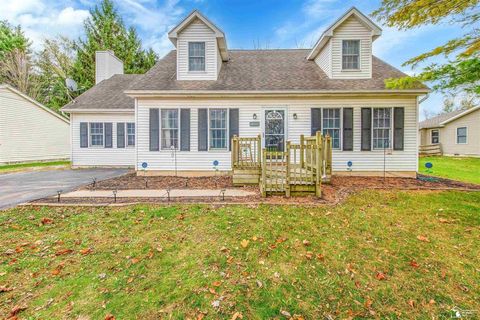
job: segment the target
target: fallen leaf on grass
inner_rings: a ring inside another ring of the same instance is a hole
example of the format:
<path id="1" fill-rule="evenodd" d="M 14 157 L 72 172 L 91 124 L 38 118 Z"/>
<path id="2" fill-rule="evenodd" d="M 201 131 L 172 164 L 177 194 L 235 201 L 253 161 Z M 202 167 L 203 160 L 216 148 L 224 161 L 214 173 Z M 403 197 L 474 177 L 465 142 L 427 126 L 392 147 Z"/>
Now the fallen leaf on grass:
<path id="1" fill-rule="evenodd" d="M 134 278 L 132 277 L 128 279 L 127 282 L 129 285 L 132 281 L 133 283 Z"/>
<path id="2" fill-rule="evenodd" d="M 244 249 L 245 248 L 249 245 L 249 240 L 244 239 L 241 241 L 241 245 Z"/>
<path id="3" fill-rule="evenodd" d="M 304 246 L 310 246 L 311 244 L 311 242 L 305 239 L 302 241 L 302 242 Z"/>
<path id="4" fill-rule="evenodd" d="M 307 251 L 305 255 L 306 259 L 311 260 L 313 257 L 313 252 L 309 251 Z"/>
<path id="5" fill-rule="evenodd" d="M 414 260 L 411 260 L 410 262 L 410 266 L 412 266 L 414 268 L 419 268 L 420 265 Z"/>
<path id="6" fill-rule="evenodd" d="M 140 260 L 137 258 L 132 258 L 131 261 L 132 264 L 135 264 L 139 262 Z"/>
<path id="7" fill-rule="evenodd" d="M 17 305 L 13 307 L 10 312 L 9 319 L 16 317 L 16 315 L 22 311 L 26 310 L 28 308 L 25 306 L 19 306 Z"/>
<path id="8" fill-rule="evenodd" d="M 44 225 L 53 224 L 54 220 L 53 222 L 53 219 L 45 217 L 41 219 L 41 223 Z"/>
<path id="9" fill-rule="evenodd" d="M 57 256 L 69 254 L 73 253 L 73 250 L 71 249 L 60 249 L 62 250 L 58 250 L 55 254 Z"/>
<path id="10" fill-rule="evenodd" d="M 377 278 L 375 279 L 382 281 L 382 280 L 386 280 L 387 278 L 385 274 L 381 272 L 377 272 L 375 277 Z"/>
<path id="11" fill-rule="evenodd" d="M 13 288 L 4 286 L 0 286 L 0 293 L 8 292 L 13 290 Z"/>
<path id="12" fill-rule="evenodd" d="M 449 223 L 449 220 L 444 218 L 439 218 L 439 222 L 442 223 Z"/>
<path id="13" fill-rule="evenodd" d="M 243 315 L 239 312 L 235 312 L 232 317 L 231 320 L 243 319 Z"/>
<path id="14" fill-rule="evenodd" d="M 87 248 L 80 250 L 80 254 L 85 255 L 86 255 L 90 254 L 93 250 L 90 248 Z"/>
<path id="15" fill-rule="evenodd" d="M 221 285 L 221 281 L 215 281 L 211 284 L 215 287 L 219 287 Z"/>
<path id="16" fill-rule="evenodd" d="M 115 320 L 115 317 L 113 315 L 109 314 L 108 313 L 105 317 L 105 320 Z"/>
<path id="17" fill-rule="evenodd" d="M 281 315 L 282 315 L 288 318 L 291 318 L 291 314 L 287 311 L 283 310 L 280 311 Z"/>
<path id="18" fill-rule="evenodd" d="M 413 308 L 415 307 L 415 301 L 413 300 L 409 300 L 408 303 L 409 306 Z"/>
<path id="19" fill-rule="evenodd" d="M 366 299 L 364 306 L 365 304 L 365 308 L 370 309 L 372 304 L 373 304 L 372 298 L 371 300 L 369 297 Z"/>
<path id="20" fill-rule="evenodd" d="M 422 235 L 418 235 L 417 238 L 419 241 L 426 242 L 430 242 L 428 238 L 427 237 Z"/>
<path id="21" fill-rule="evenodd" d="M 163 248 L 161 247 L 157 247 L 156 250 L 157 252 L 161 253 L 163 250 Z"/>
<path id="22" fill-rule="evenodd" d="M 324 254 L 320 254 L 320 253 L 316 255 L 317 260 L 323 261 L 325 258 Z"/>

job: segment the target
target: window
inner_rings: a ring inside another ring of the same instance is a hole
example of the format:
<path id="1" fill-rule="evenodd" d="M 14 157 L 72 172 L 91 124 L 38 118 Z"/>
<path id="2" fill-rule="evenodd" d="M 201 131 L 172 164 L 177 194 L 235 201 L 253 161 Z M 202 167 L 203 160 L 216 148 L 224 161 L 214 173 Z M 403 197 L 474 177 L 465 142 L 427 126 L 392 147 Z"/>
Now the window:
<path id="1" fill-rule="evenodd" d="M 432 130 L 431 133 L 431 144 L 438 144 L 439 142 L 439 130 Z"/>
<path id="2" fill-rule="evenodd" d="M 340 108 L 333 108 L 329 109 L 323 109 L 323 135 L 327 135 L 327 134 L 331 137 L 332 141 L 332 148 L 336 149 L 340 149 Z"/>
<path id="3" fill-rule="evenodd" d="M 467 142 L 467 127 L 461 127 L 457 128 L 457 144 L 466 144 Z"/>
<path id="4" fill-rule="evenodd" d="M 90 145 L 93 146 L 103 146 L 104 144 L 104 124 L 102 123 L 90 123 Z"/>
<path id="5" fill-rule="evenodd" d="M 126 124 L 127 132 L 127 146 L 135 146 L 135 123 L 128 123 Z"/>
<path id="6" fill-rule="evenodd" d="M 179 125 L 178 124 L 179 120 L 177 109 L 161 109 L 161 141 L 162 149 L 170 149 L 173 147 L 178 150 Z"/>
<path id="7" fill-rule="evenodd" d="M 392 121 L 391 112 L 391 108 L 373 108 L 373 149 L 385 149 L 391 147 L 391 119 Z"/>
<path id="8" fill-rule="evenodd" d="M 360 41 L 358 40 L 343 40 L 342 43 L 342 69 L 346 70 L 359 69 L 359 49 Z"/>
<path id="9" fill-rule="evenodd" d="M 205 42 L 189 42 L 188 44 L 189 56 L 189 71 L 205 71 Z"/>
<path id="10" fill-rule="evenodd" d="M 210 128 L 209 132 L 210 136 L 210 149 L 227 149 L 227 109 L 210 109 L 209 114 L 209 120 Z"/>

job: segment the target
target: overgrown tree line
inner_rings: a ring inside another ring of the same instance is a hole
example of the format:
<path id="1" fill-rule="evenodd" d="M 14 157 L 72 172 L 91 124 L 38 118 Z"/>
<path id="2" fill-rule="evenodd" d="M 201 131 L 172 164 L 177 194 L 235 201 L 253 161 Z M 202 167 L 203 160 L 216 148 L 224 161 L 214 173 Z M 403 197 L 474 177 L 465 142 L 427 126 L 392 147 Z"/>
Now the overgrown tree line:
<path id="1" fill-rule="evenodd" d="M 460 26 L 464 32 L 461 37 L 450 39 L 440 46 L 410 59 L 404 63 L 404 66 L 416 67 L 421 63 L 427 64 L 421 72 L 414 76 L 387 80 L 386 87 L 394 89 L 399 88 L 415 88 L 422 82 L 428 82 L 433 89 L 452 96 L 459 95 L 463 96 L 459 104 L 454 104 L 452 98 L 445 99 L 443 111 L 447 112 L 457 108 L 468 108 L 477 104 L 480 92 L 480 0 L 383 0 L 380 8 L 372 14 L 387 25 L 401 30 L 412 29 L 425 25 L 438 25 L 444 23 Z M 446 57 L 446 63 L 429 63 L 433 57 Z"/>
<path id="2" fill-rule="evenodd" d="M 36 52 L 32 50 L 31 42 L 22 31 L 20 26 L 13 26 L 6 21 L 0 21 L 0 83 L 8 83 L 57 112 L 63 106 L 95 84 L 95 50 L 112 50 L 118 58 L 124 62 L 125 73 L 143 73 L 152 67 L 158 56 L 150 49 L 144 50 L 135 28 L 127 28 L 111 0 L 103 0 L 101 4 L 90 11 L 91 16 L 84 22 L 84 36 L 78 39 L 72 40 L 62 36 L 45 40 L 40 51 Z M 78 85 L 78 90 L 73 92 L 68 89 L 65 83 L 66 78 L 74 79 Z"/>

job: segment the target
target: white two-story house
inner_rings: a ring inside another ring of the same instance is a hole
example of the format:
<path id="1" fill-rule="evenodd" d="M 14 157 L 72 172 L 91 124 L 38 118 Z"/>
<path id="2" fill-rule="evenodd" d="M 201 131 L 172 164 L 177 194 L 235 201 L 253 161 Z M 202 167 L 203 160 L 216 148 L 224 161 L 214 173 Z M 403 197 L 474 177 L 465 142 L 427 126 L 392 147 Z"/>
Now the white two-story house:
<path id="1" fill-rule="evenodd" d="M 185 174 L 212 173 L 214 160 L 219 170 L 227 171 L 231 169 L 230 141 L 233 135 L 252 137 L 260 134 L 265 147 L 283 149 L 286 141 L 298 142 L 300 135 L 311 135 L 318 131 L 332 136 L 334 173 L 373 175 L 386 173 L 397 176 L 415 176 L 418 163 L 418 98 L 427 93 L 429 88 L 401 90 L 385 89 L 385 79 L 405 76 L 402 72 L 372 55 L 372 46 L 382 32 L 378 26 L 356 8 L 352 8 L 330 26 L 311 49 L 237 50 L 228 48 L 225 34 L 222 30 L 197 11 L 193 11 L 168 34 L 175 47 L 144 75 L 124 75 L 122 64 L 110 51 L 97 53 L 97 84 L 62 109 L 71 114 L 72 162 L 74 166 L 127 166 L 153 174 L 165 174 L 175 170 Z"/>

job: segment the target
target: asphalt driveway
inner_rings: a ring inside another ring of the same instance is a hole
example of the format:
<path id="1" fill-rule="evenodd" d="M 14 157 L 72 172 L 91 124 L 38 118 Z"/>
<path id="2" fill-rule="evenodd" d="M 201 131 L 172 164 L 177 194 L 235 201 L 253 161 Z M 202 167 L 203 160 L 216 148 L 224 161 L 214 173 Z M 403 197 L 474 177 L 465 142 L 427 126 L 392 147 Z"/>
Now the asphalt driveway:
<path id="1" fill-rule="evenodd" d="M 36 171 L 4 174 L 0 175 L 0 210 L 12 207 L 18 204 L 49 196 L 56 195 L 58 190 L 62 190 L 62 192 L 70 191 L 92 182 L 93 177 L 98 181 L 119 176 L 128 172 L 127 169 L 69 169 L 65 170 Z"/>

